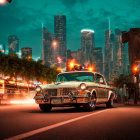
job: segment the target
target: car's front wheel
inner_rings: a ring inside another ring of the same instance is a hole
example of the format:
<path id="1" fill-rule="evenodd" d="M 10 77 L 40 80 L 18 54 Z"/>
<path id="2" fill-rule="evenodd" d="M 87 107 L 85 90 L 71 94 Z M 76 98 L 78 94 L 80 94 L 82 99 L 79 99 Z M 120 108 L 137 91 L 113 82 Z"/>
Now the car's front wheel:
<path id="1" fill-rule="evenodd" d="M 52 107 L 51 105 L 43 104 L 39 104 L 40 109 L 44 112 L 48 112 L 51 111 Z"/>
<path id="2" fill-rule="evenodd" d="M 96 100 L 95 95 L 92 95 L 91 100 L 89 103 L 84 104 L 84 107 L 85 111 L 93 111 L 95 108 L 96 104 Z"/>

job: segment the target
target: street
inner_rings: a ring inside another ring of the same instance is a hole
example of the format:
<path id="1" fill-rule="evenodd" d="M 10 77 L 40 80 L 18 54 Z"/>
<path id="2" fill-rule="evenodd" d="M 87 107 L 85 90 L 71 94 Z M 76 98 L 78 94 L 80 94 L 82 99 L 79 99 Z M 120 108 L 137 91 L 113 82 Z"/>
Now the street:
<path id="1" fill-rule="evenodd" d="M 24 139 L 36 140 L 41 139 L 51 139 L 49 140 L 58 139 L 70 139 L 68 140 L 77 139 L 84 139 L 107 140 L 130 140 L 128 139 L 135 140 L 140 140 L 140 106 L 134 106 L 130 105 L 126 106 L 122 105 L 115 105 L 115 108 L 108 109 L 103 105 L 96 107 L 95 111 L 91 112 L 84 112 L 81 108 L 80 110 L 70 107 L 60 108 L 53 108 L 52 112 L 48 113 L 44 113 L 40 111 L 39 107 L 35 104 L 29 105 L 0 105 L 0 122 L 1 126 L 0 131 L 0 139 Z"/>

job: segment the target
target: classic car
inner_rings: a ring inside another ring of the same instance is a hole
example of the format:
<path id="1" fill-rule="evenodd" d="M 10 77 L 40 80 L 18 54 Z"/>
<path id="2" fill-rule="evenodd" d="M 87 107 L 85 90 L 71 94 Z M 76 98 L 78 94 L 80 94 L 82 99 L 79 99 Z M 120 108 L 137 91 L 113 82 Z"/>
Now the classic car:
<path id="1" fill-rule="evenodd" d="M 115 98 L 115 94 L 111 88 L 112 87 L 108 86 L 104 77 L 104 76 L 99 73 L 95 72 L 87 71 L 73 71 L 69 72 L 64 72 L 57 75 L 56 81 L 54 84 L 42 85 L 36 87 L 36 94 L 34 98 L 36 102 L 39 106 L 42 111 L 46 112 L 51 111 L 52 107 L 61 106 L 73 106 L 79 108 L 77 107 L 83 106 L 86 111 L 93 111 L 96 105 L 104 103 L 108 107 L 112 107 L 113 105 L 113 99 Z"/>

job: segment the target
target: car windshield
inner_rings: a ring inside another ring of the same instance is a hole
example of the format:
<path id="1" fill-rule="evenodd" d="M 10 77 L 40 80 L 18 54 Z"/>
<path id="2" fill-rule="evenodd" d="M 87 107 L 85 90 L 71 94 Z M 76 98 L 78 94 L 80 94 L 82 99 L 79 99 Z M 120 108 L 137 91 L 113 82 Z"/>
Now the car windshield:
<path id="1" fill-rule="evenodd" d="M 94 77 L 93 73 L 89 72 L 75 72 L 71 73 L 67 73 L 59 74 L 57 77 L 56 82 L 62 82 L 77 81 L 90 82 L 94 82 Z"/>

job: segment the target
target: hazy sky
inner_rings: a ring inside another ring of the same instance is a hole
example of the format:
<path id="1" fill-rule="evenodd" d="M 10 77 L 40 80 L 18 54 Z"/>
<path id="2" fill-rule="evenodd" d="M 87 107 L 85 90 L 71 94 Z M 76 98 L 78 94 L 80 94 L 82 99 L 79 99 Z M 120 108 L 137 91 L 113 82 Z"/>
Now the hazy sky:
<path id="1" fill-rule="evenodd" d="M 5 5 L 0 7 L 0 43 L 7 43 L 8 35 L 17 35 L 19 38 L 20 48 L 25 47 L 33 47 L 33 56 L 36 57 L 41 55 L 41 49 L 42 41 L 41 43 L 42 33 L 42 23 L 49 31 L 54 32 L 54 15 L 66 15 L 67 19 L 67 48 L 72 50 L 76 50 L 81 47 L 81 39 L 80 33 L 81 29 L 86 28 L 95 30 L 95 41 L 96 47 L 104 47 L 104 31 L 108 29 L 108 22 L 109 16 L 111 21 L 111 29 L 113 32 L 115 28 L 119 28 L 122 30 L 128 30 L 133 27 L 140 27 L 140 0 L 12 0 L 14 1 L 10 4 Z"/>

